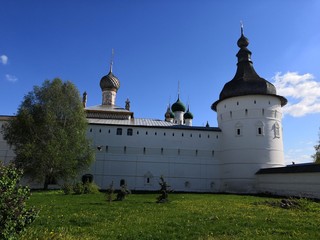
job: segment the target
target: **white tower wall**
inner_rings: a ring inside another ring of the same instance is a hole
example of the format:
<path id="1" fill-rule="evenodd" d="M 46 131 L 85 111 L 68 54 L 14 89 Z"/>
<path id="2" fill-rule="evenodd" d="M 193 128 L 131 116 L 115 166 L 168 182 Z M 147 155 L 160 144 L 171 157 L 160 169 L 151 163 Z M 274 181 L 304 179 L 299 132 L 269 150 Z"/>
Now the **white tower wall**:
<path id="1" fill-rule="evenodd" d="M 284 166 L 283 145 L 281 120 L 282 115 L 281 103 L 279 97 L 268 95 L 248 95 L 225 99 L 217 105 L 217 111 L 218 125 L 222 131 L 221 142 L 221 190 L 229 192 L 255 192 L 255 174 L 260 168 L 279 167 Z"/>
<path id="2" fill-rule="evenodd" d="M 104 90 L 102 93 L 102 105 L 115 105 L 116 95 L 116 91 L 112 90 Z"/>
<path id="3" fill-rule="evenodd" d="M 183 125 L 184 121 L 184 112 L 182 111 L 175 111 L 174 113 L 175 117 L 174 119 L 174 123 L 176 123 L 180 125 Z"/>
<path id="4" fill-rule="evenodd" d="M 188 126 L 192 126 L 192 119 L 185 119 L 185 125 Z"/>

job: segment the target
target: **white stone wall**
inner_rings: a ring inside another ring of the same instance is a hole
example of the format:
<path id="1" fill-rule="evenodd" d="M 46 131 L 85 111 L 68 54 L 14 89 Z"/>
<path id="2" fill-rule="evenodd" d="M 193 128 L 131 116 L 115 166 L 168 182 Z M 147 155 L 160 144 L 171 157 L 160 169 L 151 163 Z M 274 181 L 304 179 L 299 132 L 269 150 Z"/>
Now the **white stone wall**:
<path id="1" fill-rule="evenodd" d="M 320 175 L 319 171 L 314 173 L 287 173 L 265 174 L 259 174 L 255 177 L 257 177 L 257 188 L 260 193 L 271 193 L 276 195 L 287 196 L 307 197 L 312 198 L 320 198 Z"/>
<path id="2" fill-rule="evenodd" d="M 185 119 L 185 125 L 188 126 L 192 126 L 192 119 Z"/>
<path id="3" fill-rule="evenodd" d="M 182 111 L 177 111 L 175 112 L 174 113 L 174 117 L 175 115 L 174 119 L 174 123 L 181 125 L 185 124 L 184 123 L 184 112 Z"/>
<path id="4" fill-rule="evenodd" d="M 115 105 L 116 101 L 116 91 L 106 90 L 102 92 L 102 105 Z"/>
<path id="5" fill-rule="evenodd" d="M 282 130 L 281 120 L 282 116 L 281 104 L 279 98 L 272 96 L 250 95 L 230 98 L 222 101 L 217 105 L 217 111 L 218 127 L 222 130 L 221 147 L 221 155 L 219 158 L 221 161 L 221 190 L 228 192 L 255 192 L 255 178 L 254 174 L 261 168 L 277 167 L 284 166 Z"/>
<path id="6" fill-rule="evenodd" d="M 159 128 L 123 126 L 90 125 L 88 131 L 88 137 L 93 139 L 93 144 L 95 148 L 100 147 L 102 151 L 96 150 L 96 161 L 92 167 L 91 172 L 94 176 L 95 182 L 102 188 L 106 188 L 113 180 L 115 187 L 119 187 L 121 179 L 124 179 L 131 190 L 158 190 L 159 186 L 158 182 L 161 175 L 163 175 L 165 179 L 172 187 L 175 191 L 181 191 L 218 192 L 220 184 L 219 177 L 219 163 L 216 156 L 221 132 L 213 131 Z M 122 135 L 117 135 L 118 128 L 122 128 Z M 132 130 L 132 135 L 128 135 L 128 129 Z"/>

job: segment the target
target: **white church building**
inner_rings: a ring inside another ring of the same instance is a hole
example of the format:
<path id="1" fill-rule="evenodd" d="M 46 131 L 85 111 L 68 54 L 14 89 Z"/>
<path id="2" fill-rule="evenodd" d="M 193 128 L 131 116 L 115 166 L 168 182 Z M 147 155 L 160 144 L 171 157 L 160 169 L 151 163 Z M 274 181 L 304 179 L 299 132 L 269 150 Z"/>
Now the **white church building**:
<path id="1" fill-rule="evenodd" d="M 102 92 L 102 105 L 86 106 L 87 94 L 83 94 L 83 103 L 87 114 L 88 126 L 87 136 L 92 140 L 93 147 L 96 152 L 96 160 L 86 174 L 92 174 L 96 184 L 105 190 L 113 181 L 116 188 L 125 182 L 130 190 L 154 191 L 159 189 L 159 179 L 162 175 L 174 191 L 193 192 L 269 193 L 284 195 L 300 195 L 320 198 L 320 165 L 310 164 L 285 166 L 283 148 L 282 123 L 282 107 L 288 102 L 284 97 L 277 95 L 275 86 L 261 77 L 255 72 L 251 58 L 251 53 L 247 47 L 249 42 L 241 29 L 241 35 L 237 43 L 239 50 L 237 54 L 238 61 L 235 75 L 232 80 L 226 83 L 220 93 L 219 98 L 212 104 L 211 109 L 217 113 L 218 127 L 212 127 L 208 125 L 204 127 L 196 126 L 192 124 L 193 115 L 181 101 L 179 95 L 176 102 L 169 106 L 163 120 L 135 118 L 134 113 L 130 111 L 130 101 L 127 100 L 124 108 L 116 105 L 116 94 L 120 87 L 120 80 L 114 75 L 111 63 L 109 74 L 101 78 L 100 85 Z M 0 141 L 0 159 L 7 161 L 12 160 L 14 155 L 1 136 Z M 1 124 L 8 119 L 3 115 L 0 119 Z"/>

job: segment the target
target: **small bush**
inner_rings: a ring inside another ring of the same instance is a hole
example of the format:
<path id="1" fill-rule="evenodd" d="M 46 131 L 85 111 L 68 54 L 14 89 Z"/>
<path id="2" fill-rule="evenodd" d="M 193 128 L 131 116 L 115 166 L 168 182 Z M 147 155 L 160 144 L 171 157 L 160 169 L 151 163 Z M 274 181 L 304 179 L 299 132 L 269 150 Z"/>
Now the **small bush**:
<path id="1" fill-rule="evenodd" d="M 12 239 L 16 238 L 18 234 L 24 231 L 26 227 L 34 221 L 38 214 L 38 211 L 33 208 L 26 208 L 26 202 L 30 196 L 30 189 L 27 187 L 23 187 L 18 184 L 23 174 L 22 170 L 18 169 L 12 164 L 5 166 L 0 162 L 0 239 Z"/>
<path id="2" fill-rule="evenodd" d="M 93 182 L 87 182 L 83 184 L 83 193 L 86 194 L 94 194 L 99 192 L 99 187 Z"/>
<path id="3" fill-rule="evenodd" d="M 161 195 L 157 197 L 157 203 L 165 203 L 169 201 L 168 197 L 168 193 L 173 190 L 170 189 L 170 185 L 168 185 L 166 181 L 165 182 L 163 175 L 162 177 L 161 175 L 159 184 L 161 188 L 160 191 L 160 193 Z"/>
<path id="4" fill-rule="evenodd" d="M 107 196 L 107 200 L 108 202 L 112 202 L 112 199 L 114 192 L 113 180 L 110 185 L 109 186 L 109 187 L 106 192 Z"/>
<path id="5" fill-rule="evenodd" d="M 80 182 L 78 182 L 72 185 L 68 183 L 63 184 L 61 188 L 66 195 L 74 193 L 79 195 L 82 194 L 94 194 L 99 192 L 99 187 L 93 182 L 88 182 L 84 183 Z"/>
<path id="6" fill-rule="evenodd" d="M 131 191 L 128 189 L 126 184 L 122 184 L 124 185 L 121 185 L 119 192 L 117 194 L 116 200 L 119 201 L 123 201 L 128 194 L 131 194 Z"/>
<path id="7" fill-rule="evenodd" d="M 72 193 L 73 192 L 73 188 L 72 184 L 66 183 L 64 183 L 61 188 L 63 190 L 64 194 L 68 195 Z"/>
<path id="8" fill-rule="evenodd" d="M 79 183 L 75 183 L 73 186 L 73 190 L 75 194 L 83 194 L 84 192 L 84 185 L 82 183 L 78 182 Z"/>

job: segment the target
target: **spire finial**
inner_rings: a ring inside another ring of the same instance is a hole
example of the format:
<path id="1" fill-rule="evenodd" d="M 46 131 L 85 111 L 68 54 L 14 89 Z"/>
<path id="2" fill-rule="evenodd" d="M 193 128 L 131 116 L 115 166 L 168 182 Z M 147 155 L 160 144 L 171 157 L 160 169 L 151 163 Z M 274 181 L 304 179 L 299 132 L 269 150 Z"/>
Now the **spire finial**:
<path id="1" fill-rule="evenodd" d="M 187 100 L 188 112 L 190 107 L 190 102 L 189 95 Z"/>
<path id="2" fill-rule="evenodd" d="M 241 35 L 245 34 L 244 33 L 244 28 L 243 23 L 244 22 L 240 21 Z"/>
<path id="3" fill-rule="evenodd" d="M 112 47 L 112 51 L 110 65 L 110 72 L 112 72 L 113 68 L 114 52 L 114 50 Z"/>
<path id="4" fill-rule="evenodd" d="M 240 48 L 247 47 L 249 45 L 249 41 L 244 35 L 244 30 L 243 23 L 241 20 L 240 23 L 241 35 L 238 41 L 237 42 L 238 47 Z"/>
<path id="5" fill-rule="evenodd" d="M 178 80 L 178 100 L 180 97 L 180 80 Z"/>

